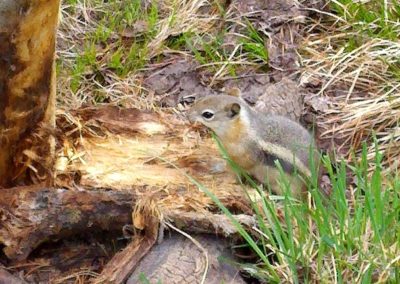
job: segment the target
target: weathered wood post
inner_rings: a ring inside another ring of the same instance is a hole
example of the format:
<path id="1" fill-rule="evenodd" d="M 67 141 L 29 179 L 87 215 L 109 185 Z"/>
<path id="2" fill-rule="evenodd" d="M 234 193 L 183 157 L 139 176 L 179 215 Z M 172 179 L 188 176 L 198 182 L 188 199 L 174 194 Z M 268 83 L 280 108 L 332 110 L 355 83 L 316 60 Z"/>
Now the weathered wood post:
<path id="1" fill-rule="evenodd" d="M 23 183 L 31 183 L 33 178 L 37 181 L 51 181 L 51 171 L 54 153 L 54 139 L 51 134 L 55 124 L 55 63 L 54 59 L 56 31 L 59 16 L 60 0 L 0 0 L 0 7 L 0 188 Z"/>

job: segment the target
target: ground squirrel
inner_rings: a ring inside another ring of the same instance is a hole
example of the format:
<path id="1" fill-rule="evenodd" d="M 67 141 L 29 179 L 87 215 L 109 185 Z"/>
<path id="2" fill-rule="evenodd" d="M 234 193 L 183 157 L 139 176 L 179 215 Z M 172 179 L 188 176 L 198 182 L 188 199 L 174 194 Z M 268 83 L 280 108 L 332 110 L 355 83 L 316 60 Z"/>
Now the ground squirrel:
<path id="1" fill-rule="evenodd" d="M 280 173 L 274 161 L 278 160 L 290 184 L 292 195 L 299 198 L 305 191 L 304 177 L 310 177 L 310 146 L 314 144 L 314 139 L 306 129 L 298 123 L 282 116 L 272 115 L 266 115 L 255 111 L 240 97 L 229 95 L 212 95 L 197 100 L 188 112 L 188 117 L 191 122 L 200 122 L 212 130 L 219 138 L 231 159 L 246 172 L 263 184 L 268 184 L 274 193 L 283 194 L 279 181 Z"/>

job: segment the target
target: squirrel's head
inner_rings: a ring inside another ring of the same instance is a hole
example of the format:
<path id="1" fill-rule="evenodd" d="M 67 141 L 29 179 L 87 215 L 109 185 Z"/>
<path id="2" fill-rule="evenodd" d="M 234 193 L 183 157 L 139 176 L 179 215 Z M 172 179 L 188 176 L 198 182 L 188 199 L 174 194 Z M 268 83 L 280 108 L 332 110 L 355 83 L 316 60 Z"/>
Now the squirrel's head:
<path id="1" fill-rule="evenodd" d="M 213 95 L 202 98 L 195 102 L 191 108 L 188 113 L 188 117 L 191 122 L 199 122 L 203 124 L 213 130 L 217 135 L 222 136 L 225 132 L 230 130 L 235 124 L 234 122 L 240 120 L 241 112 L 245 111 L 245 104 L 240 98 L 228 95 Z"/>

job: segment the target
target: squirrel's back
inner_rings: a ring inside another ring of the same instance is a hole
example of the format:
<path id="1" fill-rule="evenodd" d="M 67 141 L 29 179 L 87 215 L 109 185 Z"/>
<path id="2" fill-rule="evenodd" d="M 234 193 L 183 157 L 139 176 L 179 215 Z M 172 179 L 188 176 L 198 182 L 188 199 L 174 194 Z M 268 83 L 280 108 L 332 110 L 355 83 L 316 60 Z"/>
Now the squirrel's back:
<path id="1" fill-rule="evenodd" d="M 253 134 L 255 138 L 260 137 L 265 142 L 274 148 L 271 152 L 277 152 L 277 148 L 272 145 L 277 145 L 285 149 L 293 154 L 308 168 L 310 155 L 310 151 L 315 150 L 315 142 L 313 137 L 308 130 L 298 123 L 286 117 L 277 115 L 266 115 L 261 113 L 253 112 L 252 115 L 255 118 L 249 122 L 253 124 L 249 129 L 253 129 L 257 132 Z M 265 149 L 268 149 L 267 145 Z M 283 152 L 281 155 L 285 155 Z"/>

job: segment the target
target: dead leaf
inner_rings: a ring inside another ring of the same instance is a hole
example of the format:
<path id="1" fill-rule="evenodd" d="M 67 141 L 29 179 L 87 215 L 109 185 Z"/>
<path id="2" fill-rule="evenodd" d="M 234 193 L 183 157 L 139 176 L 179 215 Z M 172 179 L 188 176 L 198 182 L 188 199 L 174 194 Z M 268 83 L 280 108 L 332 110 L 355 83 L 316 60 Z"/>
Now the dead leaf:
<path id="1" fill-rule="evenodd" d="M 303 96 L 301 91 L 296 82 L 293 81 L 287 78 L 283 78 L 279 83 L 275 84 L 271 84 L 267 86 L 264 93 L 258 100 L 255 107 L 258 111 L 269 114 L 274 114 L 283 115 L 288 117 L 298 122 L 302 114 L 303 106 Z"/>

